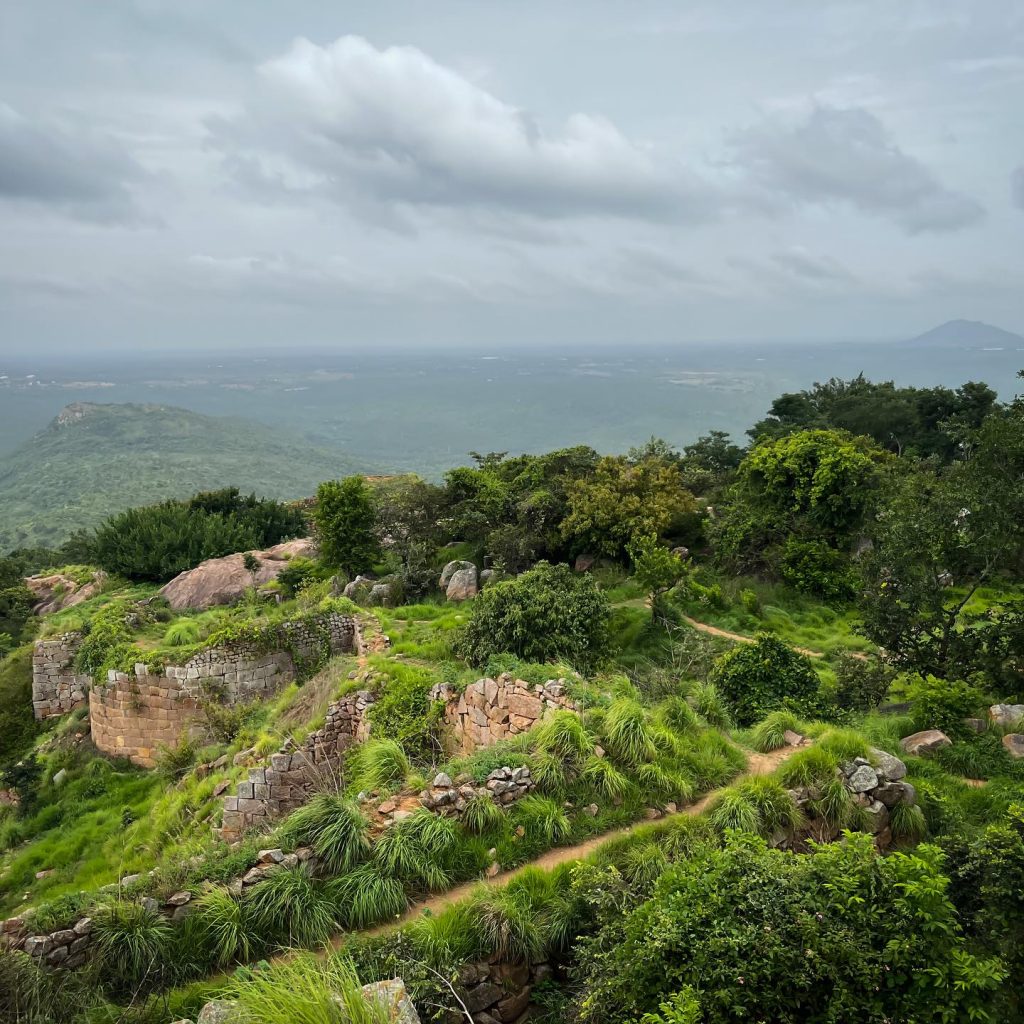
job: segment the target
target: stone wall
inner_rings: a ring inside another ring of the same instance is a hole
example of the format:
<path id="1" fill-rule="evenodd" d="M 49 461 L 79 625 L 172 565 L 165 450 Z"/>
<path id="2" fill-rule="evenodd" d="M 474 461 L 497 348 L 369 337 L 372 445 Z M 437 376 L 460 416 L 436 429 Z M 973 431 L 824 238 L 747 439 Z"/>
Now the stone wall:
<path id="1" fill-rule="evenodd" d="M 533 685 L 504 673 L 496 679 L 487 678 L 475 681 L 460 695 L 448 684 L 440 684 L 431 691 L 431 699 L 446 703 L 445 715 L 450 753 L 467 753 L 490 746 L 530 729 L 550 710 L 578 710 L 577 705 L 567 695 L 565 681 L 561 679 Z"/>
<path id="2" fill-rule="evenodd" d="M 19 916 L 0 922 L 0 948 L 22 950 L 48 968 L 74 968 L 82 966 L 87 959 L 89 948 L 92 944 L 92 921 L 87 917 L 80 919 L 70 927 L 47 934 L 30 935 L 26 921 Z"/>
<path id="3" fill-rule="evenodd" d="M 32 661 L 33 682 L 32 687 L 34 717 L 38 720 L 64 715 L 87 705 L 91 678 L 88 674 L 77 673 L 74 668 L 74 660 L 84 637 L 81 632 L 69 632 L 53 639 L 37 641 L 34 647 Z"/>
<path id="4" fill-rule="evenodd" d="M 239 784 L 235 794 L 224 797 L 223 821 L 219 836 L 227 842 L 235 842 L 248 830 L 261 828 L 305 804 L 315 792 L 331 788 L 336 779 L 340 778 L 341 756 L 348 747 L 367 738 L 370 732 L 367 712 L 376 699 L 371 691 L 361 690 L 346 695 L 328 706 L 324 727 L 307 737 L 298 748 L 289 741 L 263 765 L 250 769 L 248 780 Z"/>
<path id="5" fill-rule="evenodd" d="M 196 726 L 202 700 L 216 700 L 229 706 L 270 697 L 292 681 L 300 668 L 295 659 L 320 659 L 325 638 L 331 654 L 351 652 L 356 646 L 356 628 L 353 618 L 333 612 L 319 620 L 284 623 L 280 628 L 280 649 L 264 653 L 246 641 L 202 650 L 182 666 L 167 666 L 162 672 L 138 663 L 132 673 L 110 671 L 106 685 L 93 686 L 88 696 L 93 743 L 104 753 L 126 757 L 138 764 L 152 768 L 160 745 L 175 745 L 183 733 Z"/>

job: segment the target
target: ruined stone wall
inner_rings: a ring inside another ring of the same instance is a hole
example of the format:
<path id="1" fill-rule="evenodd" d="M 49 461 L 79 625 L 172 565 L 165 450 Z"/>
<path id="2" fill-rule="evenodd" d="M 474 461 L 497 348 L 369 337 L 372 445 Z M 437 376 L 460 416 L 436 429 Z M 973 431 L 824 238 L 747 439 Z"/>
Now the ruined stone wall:
<path id="1" fill-rule="evenodd" d="M 64 715 L 87 705 L 91 678 L 88 674 L 77 673 L 74 668 L 74 660 L 84 637 L 81 632 L 69 632 L 53 639 L 37 641 L 34 647 L 32 661 L 33 682 L 32 687 L 34 716 L 38 720 Z"/>
<path id="2" fill-rule="evenodd" d="M 201 700 L 214 699 L 228 706 L 266 698 L 276 693 L 293 680 L 299 668 L 295 660 L 321 658 L 325 631 L 330 654 L 353 651 L 356 641 L 356 630 L 353 618 L 333 613 L 320 620 L 282 624 L 281 648 L 264 654 L 247 641 L 203 650 L 181 666 L 168 666 L 161 672 L 138 662 L 133 673 L 110 671 L 106 685 L 92 687 L 89 694 L 90 719 L 93 742 L 104 753 L 125 757 L 142 766 L 153 767 L 160 745 L 175 745 L 183 733 L 196 726 Z"/>
<path id="3" fill-rule="evenodd" d="M 47 968 L 73 968 L 82 966 L 86 960 L 93 941 L 92 921 L 87 917 L 81 918 L 70 927 L 47 934 L 31 934 L 26 921 L 20 916 L 0 922 L 0 947 L 23 951 Z"/>
<path id="4" fill-rule="evenodd" d="M 576 703 L 567 695 L 565 680 L 550 680 L 544 684 L 531 684 L 504 673 L 496 679 L 487 678 L 475 681 L 460 695 L 448 684 L 440 684 L 431 691 L 431 698 L 446 703 L 445 715 L 450 752 L 468 754 L 529 730 L 550 710 L 578 710 Z"/>
<path id="5" fill-rule="evenodd" d="M 247 781 L 238 784 L 236 793 L 225 797 L 220 836 L 227 842 L 235 842 L 248 830 L 262 828 L 306 803 L 315 792 L 330 789 L 340 776 L 342 753 L 354 743 L 363 742 L 369 735 L 367 712 L 377 698 L 370 691 L 362 690 L 349 694 L 329 705 L 324 726 L 309 736 L 297 747 L 289 741 L 264 764 L 249 770 Z"/>

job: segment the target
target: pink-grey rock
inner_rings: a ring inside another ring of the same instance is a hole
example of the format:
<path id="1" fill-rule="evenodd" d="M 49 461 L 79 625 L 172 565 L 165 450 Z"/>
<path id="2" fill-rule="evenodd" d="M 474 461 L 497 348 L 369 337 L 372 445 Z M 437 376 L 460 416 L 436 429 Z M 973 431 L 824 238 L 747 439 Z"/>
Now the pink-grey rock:
<path id="1" fill-rule="evenodd" d="M 905 737 L 900 742 L 900 747 L 906 753 L 912 756 L 927 756 L 938 750 L 952 745 L 952 741 L 945 734 L 938 730 L 924 730 Z"/>

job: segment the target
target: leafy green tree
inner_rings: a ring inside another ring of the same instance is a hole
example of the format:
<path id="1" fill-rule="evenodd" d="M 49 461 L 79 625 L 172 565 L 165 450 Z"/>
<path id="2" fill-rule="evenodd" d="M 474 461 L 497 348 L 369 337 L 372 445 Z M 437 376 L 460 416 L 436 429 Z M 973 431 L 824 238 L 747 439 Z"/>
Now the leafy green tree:
<path id="1" fill-rule="evenodd" d="M 544 662 L 551 660 L 566 661 L 582 671 L 592 670 L 604 658 L 609 646 L 610 605 L 588 574 L 575 574 L 568 566 L 542 563 L 517 577 L 493 584 L 481 593 L 473 603 L 472 617 L 455 642 L 458 652 L 473 665 L 481 667 L 493 656 L 510 653 L 526 661 Z"/>
<path id="2" fill-rule="evenodd" d="M 568 513 L 561 525 L 562 536 L 577 550 L 593 552 L 621 559 L 635 538 L 652 535 L 659 537 L 671 532 L 695 528 L 697 507 L 692 494 L 683 486 L 679 467 L 650 458 L 634 464 L 624 457 L 608 456 L 600 460 L 591 474 L 574 481 L 568 489 Z"/>
<path id="3" fill-rule="evenodd" d="M 14 559 L 4 558 L 0 560 L 0 634 L 6 633 L 14 639 L 19 638 L 30 616 L 34 601 L 32 593 L 24 583 L 22 573 Z"/>
<path id="4" fill-rule="evenodd" d="M 761 633 L 753 644 L 740 644 L 720 657 L 713 668 L 711 679 L 721 695 L 729 702 L 737 724 L 744 727 L 753 725 L 771 711 L 781 707 L 789 707 L 801 714 L 813 713 L 818 703 L 819 680 L 808 658 L 792 649 L 772 634 Z"/>
<path id="5" fill-rule="evenodd" d="M 835 560 L 824 548 L 845 554 L 855 533 L 860 530 L 873 506 L 887 456 L 865 439 L 827 430 L 807 430 L 760 442 L 747 454 L 739 468 L 737 479 L 711 528 L 718 558 L 732 570 L 779 572 L 785 543 L 791 538 L 819 546 L 790 556 L 790 573 L 795 582 L 819 585 L 821 573 L 830 571 Z M 817 568 L 801 571 L 797 564 L 816 552 Z"/>
<path id="6" fill-rule="evenodd" d="M 657 617 L 661 596 L 685 574 L 685 567 L 681 558 L 659 542 L 654 535 L 635 538 L 628 547 L 628 554 L 633 564 L 634 577 L 648 590 L 652 619 Z"/>
<path id="7" fill-rule="evenodd" d="M 736 833 L 727 838 L 725 848 L 685 858 L 661 877 L 652 896 L 633 910 L 612 907 L 600 916 L 598 928 L 578 943 L 573 970 L 580 988 L 574 1018 L 586 1024 L 610 1024 L 639 1019 L 677 1022 L 697 1019 L 710 1024 L 744 1021 L 798 1021 L 819 1024 L 843 1021 L 912 1021 L 918 1024 L 977 1021 L 997 1024 L 992 1000 L 1008 976 L 1003 960 L 978 956 L 967 942 L 950 899 L 941 854 L 934 846 L 878 858 L 870 836 L 849 834 L 842 843 L 822 845 L 802 857 L 767 848 L 763 840 Z M 615 890 L 618 872 L 610 869 L 591 884 Z M 584 906 L 596 897 L 585 891 L 578 893 Z M 692 1016 L 692 999 L 699 1001 L 700 1017 Z"/>
<path id="8" fill-rule="evenodd" d="M 363 477 L 351 476 L 343 480 L 327 481 L 320 484 L 312 514 L 322 559 L 326 564 L 338 567 L 351 576 L 370 569 L 380 554 L 379 544 L 374 533 L 375 517 L 372 495 Z"/>

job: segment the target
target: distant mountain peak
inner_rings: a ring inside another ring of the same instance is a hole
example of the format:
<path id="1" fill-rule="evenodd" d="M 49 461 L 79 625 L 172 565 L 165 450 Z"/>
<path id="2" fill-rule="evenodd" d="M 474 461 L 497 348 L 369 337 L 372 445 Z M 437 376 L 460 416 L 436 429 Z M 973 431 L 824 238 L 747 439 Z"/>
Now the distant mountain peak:
<path id="1" fill-rule="evenodd" d="M 912 339 L 907 343 L 913 345 L 930 345 L 934 346 L 947 345 L 970 348 L 991 346 L 993 347 L 1024 346 L 1024 336 L 1006 330 L 983 322 L 963 319 L 954 319 L 935 327 Z"/>

